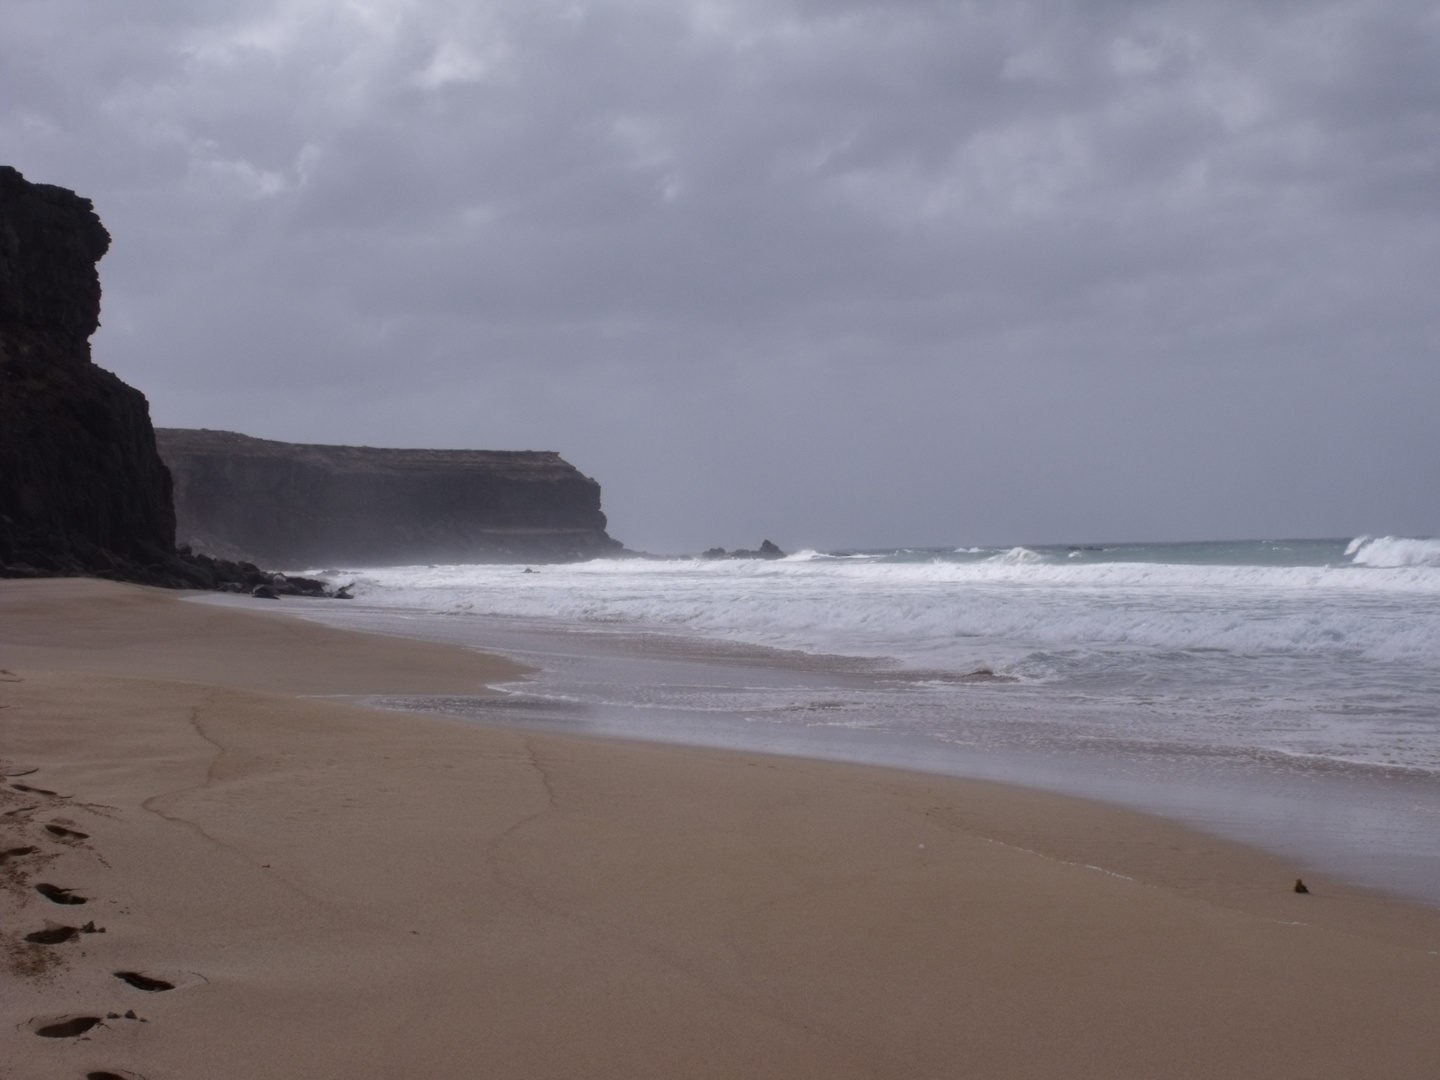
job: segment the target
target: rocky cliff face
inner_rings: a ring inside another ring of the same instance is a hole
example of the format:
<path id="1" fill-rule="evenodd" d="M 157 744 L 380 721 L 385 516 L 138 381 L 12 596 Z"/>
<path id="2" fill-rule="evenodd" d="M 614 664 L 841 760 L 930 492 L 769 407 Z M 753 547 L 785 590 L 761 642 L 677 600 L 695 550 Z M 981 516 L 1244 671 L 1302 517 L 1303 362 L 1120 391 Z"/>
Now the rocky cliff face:
<path id="1" fill-rule="evenodd" d="M 295 444 L 259 439 L 231 432 L 160 428 L 156 433 L 161 454 L 174 476 L 179 539 L 199 552 L 289 567 L 333 565 L 370 566 L 441 562 L 563 561 L 590 558 L 623 550 L 607 533 L 598 484 L 552 452 L 417 450 Z"/>
<path id="2" fill-rule="evenodd" d="M 172 552 L 174 532 L 170 477 L 157 452 L 145 396 L 91 362 L 88 339 L 99 323 L 100 288 L 96 265 L 111 241 L 89 201 L 63 188 L 27 182 L 16 169 L 0 166 L 0 566 L 23 572 L 113 571 L 121 565 L 158 565 Z"/>
<path id="3" fill-rule="evenodd" d="M 428 451 L 289 445 L 221 432 L 164 430 L 162 444 L 178 480 L 176 495 L 141 393 L 92 363 L 88 339 L 99 323 L 100 287 L 96 266 L 111 241 L 88 200 L 60 187 L 30 183 L 14 168 L 0 166 L 0 577 L 86 573 L 158 585 L 322 594 L 321 583 L 269 576 L 249 563 L 224 562 L 174 549 L 177 502 L 185 540 L 213 554 L 293 566 L 335 562 L 376 565 L 420 561 L 577 559 L 621 549 L 606 533 L 598 485 L 552 453 Z"/>

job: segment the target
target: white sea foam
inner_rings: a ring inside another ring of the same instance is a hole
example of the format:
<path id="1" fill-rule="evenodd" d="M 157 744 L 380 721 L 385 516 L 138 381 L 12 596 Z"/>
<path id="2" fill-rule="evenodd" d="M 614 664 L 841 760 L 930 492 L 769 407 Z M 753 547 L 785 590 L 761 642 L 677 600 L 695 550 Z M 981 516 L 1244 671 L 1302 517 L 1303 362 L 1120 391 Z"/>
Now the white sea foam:
<path id="1" fill-rule="evenodd" d="M 1351 557 L 1355 565 L 1379 568 L 1420 567 L 1440 567 L 1440 539 L 1403 538 L 1387 536 L 1379 538 L 1360 537 L 1351 542 L 1346 551 L 1346 555 Z"/>
<path id="2" fill-rule="evenodd" d="M 804 712 L 805 722 L 866 727 L 922 725 L 940 740 L 990 740 L 1008 723 L 1027 731 L 1063 729 L 1071 739 L 1123 739 L 1151 745 L 1239 747 L 1293 758 L 1394 765 L 1440 772 L 1440 541 L 1360 537 L 1347 546 L 1344 540 L 887 551 L 830 555 L 806 549 L 780 560 L 600 560 L 522 572 L 518 566 L 420 566 L 361 571 L 357 594 L 372 605 L 450 615 L 527 617 L 595 630 L 670 634 L 885 660 L 924 674 L 905 698 L 876 712 L 874 699 L 848 698 L 840 714 Z M 685 708 L 788 718 L 798 701 L 759 702 L 694 690 Z M 981 666 L 1020 678 L 999 691 L 952 679 Z M 625 690 L 645 709 L 674 704 L 663 686 Z M 985 729 L 977 717 L 973 694 L 984 694 Z"/>
<path id="3" fill-rule="evenodd" d="M 398 568 L 366 574 L 365 594 L 387 604 L 450 612 L 475 611 L 699 633 L 787 648 L 892 657 L 903 662 L 946 666 L 972 663 L 982 643 L 998 656 L 1041 650 L 1111 647 L 1175 650 L 1222 650 L 1239 655 L 1289 654 L 1440 664 L 1440 569 L 1413 561 L 1392 567 L 1187 565 L 1155 562 L 1052 562 L 1030 548 L 1014 548 L 976 560 L 885 561 L 876 556 L 835 558 L 807 551 L 783 560 L 596 561 L 519 576 L 514 567 L 476 566 Z"/>
<path id="4" fill-rule="evenodd" d="M 1067 787 L 1078 774 L 1109 778 L 1126 772 L 1161 792 L 1156 806 L 1173 809 L 1171 790 L 1199 783 L 1196 805 L 1226 823 L 1240 810 L 1227 781 L 1207 795 L 1203 776 L 1224 774 L 1282 785 L 1249 806 L 1275 807 L 1277 835 L 1292 836 L 1299 816 L 1347 852 L 1371 848 L 1375 766 L 1408 771 L 1392 822 L 1406 867 L 1433 854 L 1431 822 L 1417 820 L 1416 777 L 1440 778 L 1440 541 L 1362 536 L 1346 540 L 923 550 L 827 554 L 805 549 L 781 560 L 613 560 L 561 566 L 424 566 L 361 571 L 357 604 L 310 605 L 316 616 L 360 620 L 485 648 L 509 649 L 543 669 L 514 694 L 529 707 L 566 707 L 561 720 L 626 734 L 758 747 L 948 768 Z M 700 648 L 660 649 L 665 668 L 644 667 L 653 635 L 752 643 L 792 650 L 890 659 L 896 666 L 879 678 L 831 670 L 776 657 L 763 676 Z M 1297 816 L 1290 777 L 1304 772 L 1309 809 Z M 957 679 L 983 665 L 1017 681 Z M 557 648 L 555 630 L 591 630 Z M 617 642 L 598 635 L 638 631 L 646 638 Z M 1317 776 L 1347 778 L 1321 793 Z"/>

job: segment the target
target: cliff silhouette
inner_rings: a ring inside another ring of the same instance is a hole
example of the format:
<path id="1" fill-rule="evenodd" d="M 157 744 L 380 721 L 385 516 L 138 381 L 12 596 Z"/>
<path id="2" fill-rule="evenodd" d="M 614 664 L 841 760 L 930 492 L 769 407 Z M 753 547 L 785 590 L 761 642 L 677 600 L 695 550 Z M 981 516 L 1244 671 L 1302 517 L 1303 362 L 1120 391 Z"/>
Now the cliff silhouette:
<path id="1" fill-rule="evenodd" d="M 607 535 L 598 484 L 553 452 L 401 449 L 287 443 L 220 430 L 158 429 L 159 451 L 174 475 L 178 537 L 196 551 L 290 567 L 332 565 L 371 566 L 425 563 L 570 561 L 617 553 L 623 546 Z"/>
<path id="2" fill-rule="evenodd" d="M 225 432 L 163 429 L 160 448 L 144 394 L 92 363 L 89 339 L 99 325 L 101 289 L 96 266 L 112 240 L 89 200 L 58 186 L 31 183 L 12 167 L 0 166 L 0 577 L 91 575 L 160 586 L 327 596 L 324 583 L 265 572 L 256 565 L 389 564 L 412 561 L 556 561 L 588 558 L 624 549 L 607 535 L 598 484 L 550 452 L 422 451 L 286 444 Z M 184 543 L 176 549 L 177 496 Z"/>
<path id="3" fill-rule="evenodd" d="M 125 572 L 163 563 L 175 545 L 170 476 L 158 454 L 145 395 L 91 362 L 89 338 L 99 325 L 100 287 L 96 264 L 109 248 L 110 237 L 88 200 L 57 186 L 29 183 L 16 169 L 0 165 L 0 564 L 37 573 L 104 571 Z"/>

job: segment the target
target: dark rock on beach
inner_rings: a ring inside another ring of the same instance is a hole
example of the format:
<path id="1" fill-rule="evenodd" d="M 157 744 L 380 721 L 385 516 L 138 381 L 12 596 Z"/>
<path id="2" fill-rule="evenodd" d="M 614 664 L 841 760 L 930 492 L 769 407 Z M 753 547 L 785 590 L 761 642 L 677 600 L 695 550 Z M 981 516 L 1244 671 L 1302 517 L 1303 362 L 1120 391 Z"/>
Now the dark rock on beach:
<path id="1" fill-rule="evenodd" d="M 194 548 L 215 555 L 290 566 L 341 564 L 377 566 L 420 563 L 572 561 L 622 553 L 622 545 L 608 536 L 597 483 L 552 452 L 402 449 L 286 443 L 218 430 L 158 429 L 158 447 L 174 477 L 179 537 Z"/>

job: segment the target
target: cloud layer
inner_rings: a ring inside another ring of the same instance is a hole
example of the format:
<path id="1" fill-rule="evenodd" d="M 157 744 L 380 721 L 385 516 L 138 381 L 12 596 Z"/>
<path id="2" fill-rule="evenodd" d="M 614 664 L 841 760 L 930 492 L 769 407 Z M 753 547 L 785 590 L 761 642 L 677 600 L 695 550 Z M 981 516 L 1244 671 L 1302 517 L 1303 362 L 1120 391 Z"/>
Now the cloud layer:
<path id="1" fill-rule="evenodd" d="M 231 4 L 17 0 L 0 29 L 0 141 L 7 164 L 92 197 L 117 241 L 102 267 L 107 302 L 96 358 L 150 394 L 157 421 L 314 442 L 556 448 L 602 481 L 616 535 L 656 550 L 739 544 L 844 545 L 1438 531 L 1440 326 L 1432 293 L 1440 276 L 1440 20 L 1431 4 L 748 2 L 468 3 L 292 0 Z"/>

